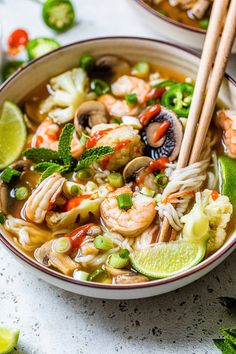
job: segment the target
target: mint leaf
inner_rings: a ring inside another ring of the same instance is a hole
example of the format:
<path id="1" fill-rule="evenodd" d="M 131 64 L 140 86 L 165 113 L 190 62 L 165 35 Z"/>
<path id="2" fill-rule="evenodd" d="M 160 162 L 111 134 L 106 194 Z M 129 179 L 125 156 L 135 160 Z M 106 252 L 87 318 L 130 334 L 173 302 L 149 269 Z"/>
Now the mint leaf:
<path id="1" fill-rule="evenodd" d="M 73 160 L 71 154 L 71 142 L 73 135 L 74 129 L 75 129 L 73 124 L 69 123 L 65 125 L 62 131 L 59 139 L 58 152 L 59 158 L 62 160 L 65 165 L 71 165 Z"/>
<path id="2" fill-rule="evenodd" d="M 39 163 L 33 167 L 34 170 L 40 173 L 42 173 L 50 167 L 53 166 L 60 166 L 59 164 L 51 162 L 41 162 Z"/>
<path id="3" fill-rule="evenodd" d="M 27 159 L 35 163 L 46 162 L 58 162 L 59 159 L 58 152 L 50 149 L 42 148 L 31 148 L 27 150 L 22 154 L 27 158 Z"/>
<path id="4" fill-rule="evenodd" d="M 213 341 L 217 348 L 221 350 L 222 354 L 235 354 L 236 352 L 236 348 L 231 342 L 226 339 L 214 339 Z"/>
<path id="5" fill-rule="evenodd" d="M 61 173 L 68 171 L 71 168 L 68 166 L 63 166 L 55 164 L 55 165 L 50 166 L 42 173 L 39 183 L 40 183 L 45 179 L 51 175 L 56 172 Z"/>
<path id="6" fill-rule="evenodd" d="M 112 147 L 108 146 L 100 146 L 102 147 L 97 147 L 85 150 L 81 157 L 80 163 L 75 169 L 75 171 L 78 171 L 82 169 L 86 168 L 92 164 L 94 162 L 99 160 L 108 155 L 112 155 L 115 151 Z"/>
<path id="7" fill-rule="evenodd" d="M 0 174 L 0 178 L 3 182 L 7 183 L 10 183 L 13 177 L 17 177 L 21 176 L 21 172 L 10 167 L 7 167 L 7 168 L 3 170 L 4 171 Z"/>

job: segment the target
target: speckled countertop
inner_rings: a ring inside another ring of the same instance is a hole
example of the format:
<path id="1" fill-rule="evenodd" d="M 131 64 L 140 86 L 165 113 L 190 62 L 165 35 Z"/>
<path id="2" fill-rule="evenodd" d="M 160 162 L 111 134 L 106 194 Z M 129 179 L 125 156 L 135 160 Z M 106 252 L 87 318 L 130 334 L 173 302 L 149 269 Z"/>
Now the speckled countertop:
<path id="1" fill-rule="evenodd" d="M 235 325 L 235 318 L 226 313 L 217 300 L 218 296 L 236 296 L 236 281 L 235 252 L 221 265 L 211 273 L 193 284 L 171 293 L 157 297 L 148 299 L 128 301 L 113 301 L 99 300 L 82 297 L 56 288 L 36 278 L 22 266 L 0 246 L 0 324 L 21 329 L 21 334 L 18 349 L 15 353 L 22 354 L 111 354 L 115 353 L 130 354 L 136 353 L 145 354 L 211 354 L 218 353 L 213 344 L 212 339 L 217 338 L 219 329 L 222 325 L 227 326 Z M 125 0 L 74 0 L 78 13 L 79 25 L 67 33 L 60 36 L 59 40 L 64 43 L 95 36 L 114 35 L 139 35 L 147 37 L 158 37 L 144 26 L 130 9 Z M 36 2 L 28 0 L 0 0 L 0 20 L 3 26 L 3 37 L 6 38 L 9 32 L 14 28 L 22 26 L 30 30 L 31 36 L 46 35 L 52 35 L 39 19 L 40 8 Z M 230 71 L 236 77 L 236 72 L 235 68 L 236 60 L 232 58 Z"/>

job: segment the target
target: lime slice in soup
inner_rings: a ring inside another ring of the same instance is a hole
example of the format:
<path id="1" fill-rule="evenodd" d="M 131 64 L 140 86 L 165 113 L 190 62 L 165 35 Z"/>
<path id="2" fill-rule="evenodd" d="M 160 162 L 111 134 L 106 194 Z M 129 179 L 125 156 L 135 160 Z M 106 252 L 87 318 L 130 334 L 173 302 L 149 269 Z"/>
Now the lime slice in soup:
<path id="1" fill-rule="evenodd" d="M 155 245 L 150 246 L 133 252 L 130 257 L 132 266 L 139 272 L 151 278 L 163 278 L 172 276 L 182 272 L 192 267 L 200 262 L 204 258 L 206 251 L 206 242 L 196 243 L 179 240 L 177 241 L 173 241 L 166 243 L 162 243 Z"/>
<path id="2" fill-rule="evenodd" d="M 228 197 L 234 208 L 236 207 L 236 160 L 226 156 L 219 156 L 219 161 L 221 176 L 220 190 L 221 194 L 228 196 Z"/>
<path id="3" fill-rule="evenodd" d="M 9 329 L 11 328 L 0 327 L 0 354 L 4 354 L 11 353 L 16 346 L 18 342 L 19 334 L 19 330 Z"/>
<path id="4" fill-rule="evenodd" d="M 4 168 L 18 158 L 22 151 L 24 147 L 26 140 L 26 129 L 25 124 L 23 119 L 23 115 L 19 107 L 12 102 L 7 99 L 3 104 L 0 116 L 0 170 Z"/>

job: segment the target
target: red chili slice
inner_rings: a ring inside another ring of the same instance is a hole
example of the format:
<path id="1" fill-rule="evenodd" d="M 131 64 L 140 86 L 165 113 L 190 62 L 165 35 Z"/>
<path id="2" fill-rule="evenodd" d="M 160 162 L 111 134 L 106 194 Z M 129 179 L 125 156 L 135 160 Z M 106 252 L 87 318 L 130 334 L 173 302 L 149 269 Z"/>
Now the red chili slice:
<path id="1" fill-rule="evenodd" d="M 163 122 L 162 122 L 160 126 L 158 128 L 154 134 L 154 135 L 153 139 L 155 143 L 157 142 L 165 135 L 169 128 L 171 123 L 169 121 L 165 121 Z"/>
<path id="2" fill-rule="evenodd" d="M 140 121 L 143 126 L 146 126 L 151 119 L 158 114 L 161 110 L 161 105 L 159 104 L 155 104 L 150 106 L 146 109 L 146 110 L 144 114 L 140 117 Z"/>
<path id="3" fill-rule="evenodd" d="M 29 40 L 28 33 L 23 29 L 16 29 L 16 30 L 12 32 L 8 38 L 8 45 L 10 54 L 17 54 L 20 50 L 26 46 Z"/>
<path id="4" fill-rule="evenodd" d="M 145 102 L 149 102 L 147 101 L 154 99 L 158 99 L 162 98 L 163 95 L 166 90 L 164 87 L 160 87 L 162 88 L 154 88 L 148 92 L 145 98 Z"/>
<path id="5" fill-rule="evenodd" d="M 96 225 L 92 223 L 90 223 L 82 226 L 76 229 L 67 235 L 65 236 L 70 239 L 72 249 L 78 249 L 86 237 L 88 230 L 92 227 Z"/>

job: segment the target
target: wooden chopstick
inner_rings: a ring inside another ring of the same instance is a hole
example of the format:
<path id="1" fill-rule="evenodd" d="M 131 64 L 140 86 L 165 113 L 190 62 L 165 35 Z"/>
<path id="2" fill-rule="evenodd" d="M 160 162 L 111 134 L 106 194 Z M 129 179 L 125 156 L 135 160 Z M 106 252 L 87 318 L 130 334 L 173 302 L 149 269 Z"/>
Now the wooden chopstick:
<path id="1" fill-rule="evenodd" d="M 218 52 L 212 72 L 206 97 L 204 103 L 195 139 L 192 150 L 189 164 L 193 164 L 199 160 L 202 149 L 203 144 L 205 140 L 214 111 L 215 106 L 218 94 L 224 75 L 226 67 L 231 51 L 235 37 L 236 31 L 236 1 L 232 0 L 230 6 L 221 40 L 219 45 Z"/>
<path id="2" fill-rule="evenodd" d="M 198 139 L 194 138 L 204 102 L 204 96 L 207 84 L 216 53 L 218 43 L 224 22 L 229 0 L 215 0 L 213 5 L 212 12 L 207 33 L 202 55 L 197 77 L 195 87 L 194 93 L 187 123 L 177 165 L 177 168 L 182 168 L 188 165 L 189 155 L 192 157 L 191 150 L 195 139 L 195 156 L 198 152 L 198 158 L 200 157 L 201 149 L 202 145 L 197 143 Z M 168 219 L 165 217 L 163 221 L 159 237 L 158 242 L 167 242 L 170 238 L 170 227 Z M 223 33 L 227 33 L 230 38 L 235 36 L 235 32 L 229 24 L 228 18 L 230 18 L 231 22 L 234 17 L 232 13 L 235 4 L 235 0 L 232 0 L 229 12 Z M 218 79 L 217 84 L 219 81 L 219 87 L 224 74 L 225 67 L 232 48 L 232 43 L 230 42 L 226 47 L 224 58 L 224 62 L 222 64 L 221 72 L 223 71 L 221 78 L 218 74 Z M 208 99 L 208 105 L 212 107 L 212 114 L 213 114 L 215 103 L 219 89 L 219 88 L 213 92 L 216 96 L 215 100 L 212 102 Z M 210 120 L 206 130 L 204 130 L 204 124 L 202 120 L 202 131 L 206 133 L 202 140 L 201 144 L 204 142 L 210 122 Z M 220 50 L 225 44 L 225 38 L 226 34 L 222 35 L 223 44 L 220 45 L 217 57 L 218 57 Z M 171 239 L 174 239 L 173 232 Z M 216 58 L 216 62 L 220 62 Z M 213 74 L 217 74 L 215 70 Z M 211 114 L 210 119 L 211 121 L 212 116 Z M 222 53 L 221 55 L 221 61 L 222 59 Z"/>

